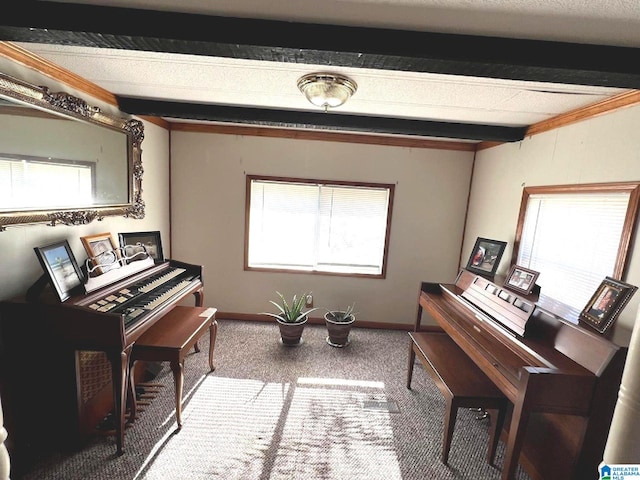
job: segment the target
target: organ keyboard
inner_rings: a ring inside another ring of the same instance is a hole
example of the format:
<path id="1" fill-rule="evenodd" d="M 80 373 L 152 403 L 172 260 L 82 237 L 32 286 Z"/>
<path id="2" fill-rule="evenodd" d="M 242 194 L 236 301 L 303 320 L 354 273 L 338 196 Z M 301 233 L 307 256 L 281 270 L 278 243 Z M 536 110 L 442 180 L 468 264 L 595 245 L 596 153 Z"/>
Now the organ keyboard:
<path id="1" fill-rule="evenodd" d="M 110 292 L 87 306 L 89 308 L 101 312 L 109 312 L 123 314 L 125 328 L 129 327 L 147 311 L 155 309 L 167 302 L 170 302 L 174 295 L 181 295 L 182 291 L 190 286 L 193 281 L 200 277 L 184 268 L 168 267 L 167 269 L 131 285 L 125 287 L 115 292 Z"/>
<path id="2" fill-rule="evenodd" d="M 28 450 L 37 438 L 45 441 L 47 432 L 63 436 L 65 440 L 75 443 L 87 435 L 114 405 L 117 451 L 122 454 L 124 441 L 126 388 L 129 372 L 129 354 L 135 341 L 169 311 L 188 296 L 194 295 L 196 306 L 203 306 L 203 288 L 202 267 L 173 260 L 169 260 L 150 267 L 89 293 L 76 295 L 61 303 L 51 295 L 44 294 L 34 299 L 19 298 L 2 302 L 0 306 L 0 320 L 5 359 L 20 360 L 22 368 L 3 372 L 2 384 L 3 403 L 11 414 L 7 427 L 13 430 L 11 436 L 17 445 L 23 444 Z M 113 405 L 92 406 L 84 402 L 80 395 L 83 379 L 79 378 L 78 351 L 91 351 L 104 352 L 110 364 L 113 392 Z M 41 398 L 44 392 L 47 396 L 37 410 L 28 408 L 32 397 Z M 21 372 L 37 371 L 37 381 Z"/>

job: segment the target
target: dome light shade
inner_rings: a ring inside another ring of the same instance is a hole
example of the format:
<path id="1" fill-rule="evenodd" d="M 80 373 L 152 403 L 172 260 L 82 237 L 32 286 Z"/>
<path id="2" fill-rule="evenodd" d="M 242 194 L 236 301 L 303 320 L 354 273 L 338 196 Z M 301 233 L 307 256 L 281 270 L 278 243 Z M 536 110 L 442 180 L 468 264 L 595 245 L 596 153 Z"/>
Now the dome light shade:
<path id="1" fill-rule="evenodd" d="M 357 85 L 354 81 L 343 75 L 331 73 L 313 73 L 305 75 L 299 79 L 297 85 L 300 90 L 312 104 L 325 109 L 338 107 L 346 102 L 357 90 Z"/>

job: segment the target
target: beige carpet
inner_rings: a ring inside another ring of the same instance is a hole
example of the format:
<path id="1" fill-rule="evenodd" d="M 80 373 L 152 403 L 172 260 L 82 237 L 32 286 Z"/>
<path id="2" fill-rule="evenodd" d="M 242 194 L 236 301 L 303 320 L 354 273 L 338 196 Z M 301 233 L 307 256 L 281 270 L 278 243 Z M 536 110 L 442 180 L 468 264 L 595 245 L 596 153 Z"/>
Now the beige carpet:
<path id="1" fill-rule="evenodd" d="M 350 346 L 334 349 L 325 342 L 326 328 L 307 324 L 303 335 L 304 343 L 297 347 L 284 347 L 278 341 L 277 324 L 271 323 L 219 320 L 219 330 L 215 353 L 216 372 L 207 373 L 207 337 L 201 340 L 202 351 L 187 358 L 185 366 L 185 387 L 182 430 L 176 434 L 172 374 L 166 365 L 154 381 L 166 385 L 127 432 L 124 456 L 115 457 L 115 441 L 109 437 L 96 437 L 80 451 L 68 453 L 50 452 L 37 459 L 22 478 L 30 480 L 119 479 L 162 480 L 184 479 L 257 480 L 402 480 L 451 479 L 468 480 L 499 479 L 501 471 L 485 462 L 488 437 L 488 420 L 476 420 L 474 412 L 460 408 L 448 466 L 440 463 L 444 400 L 418 362 L 410 392 L 405 386 L 409 339 L 406 332 L 353 328 Z M 501 442 L 498 452 L 498 465 L 502 463 L 504 446 Z M 518 472 L 518 480 L 529 479 L 524 473 Z"/>

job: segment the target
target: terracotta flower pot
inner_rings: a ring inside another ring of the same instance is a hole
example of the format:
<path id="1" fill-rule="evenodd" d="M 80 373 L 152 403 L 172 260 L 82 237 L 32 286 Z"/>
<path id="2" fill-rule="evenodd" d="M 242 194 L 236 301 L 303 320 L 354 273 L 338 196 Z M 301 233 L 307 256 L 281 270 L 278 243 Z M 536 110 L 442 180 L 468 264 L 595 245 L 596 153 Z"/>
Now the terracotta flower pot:
<path id="1" fill-rule="evenodd" d="M 276 319 L 278 323 L 280 331 L 282 344 L 288 346 L 296 346 L 302 344 L 302 339 L 301 339 L 304 327 L 309 317 L 305 316 L 302 321 L 294 323 L 286 322 Z"/>
<path id="2" fill-rule="evenodd" d="M 350 343 L 349 338 L 350 329 L 355 321 L 355 315 L 350 315 L 347 321 L 335 321 L 332 312 L 327 312 L 324 316 L 328 332 L 326 340 L 329 345 L 336 347 L 342 347 L 346 346 Z"/>

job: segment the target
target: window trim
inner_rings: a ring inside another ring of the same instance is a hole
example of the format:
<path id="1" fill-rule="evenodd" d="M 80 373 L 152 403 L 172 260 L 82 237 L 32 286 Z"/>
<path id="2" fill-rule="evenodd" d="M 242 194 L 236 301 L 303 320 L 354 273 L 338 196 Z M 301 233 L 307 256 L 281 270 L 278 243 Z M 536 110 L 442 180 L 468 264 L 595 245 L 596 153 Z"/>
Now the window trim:
<path id="1" fill-rule="evenodd" d="M 640 196 L 640 182 L 615 182 L 611 183 L 573 184 L 565 185 L 524 187 L 523 190 L 512 255 L 511 265 L 515 265 L 517 261 L 523 229 L 525 215 L 530 195 L 549 194 L 578 194 L 601 193 L 629 193 L 629 199 L 616 259 L 614 270 L 611 276 L 622 281 L 627 269 L 629 248 L 635 232 Z"/>
<path id="2" fill-rule="evenodd" d="M 259 175 L 251 175 L 247 174 L 245 188 L 245 221 L 244 244 L 244 270 L 249 271 L 279 273 L 290 273 L 314 275 L 322 275 L 348 277 L 359 277 L 371 279 L 385 279 L 386 275 L 390 240 L 395 184 L 390 184 L 337 180 L 329 180 Z M 380 274 L 351 273 L 318 271 L 312 270 L 303 270 L 279 268 L 266 268 L 250 267 L 248 263 L 249 255 L 249 233 L 251 198 L 251 182 L 254 180 L 292 183 L 311 184 L 317 184 L 341 186 L 380 188 L 384 188 L 389 189 L 389 200 L 387 210 L 387 219 L 385 233 L 385 243 L 383 253 L 382 265 Z"/>

